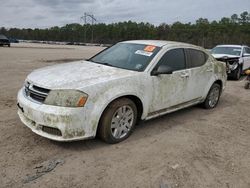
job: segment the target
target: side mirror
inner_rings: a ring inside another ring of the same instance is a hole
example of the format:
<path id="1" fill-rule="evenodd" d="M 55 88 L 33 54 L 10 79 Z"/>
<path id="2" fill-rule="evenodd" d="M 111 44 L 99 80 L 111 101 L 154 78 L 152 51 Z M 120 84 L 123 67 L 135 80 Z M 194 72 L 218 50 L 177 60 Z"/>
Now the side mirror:
<path id="1" fill-rule="evenodd" d="M 153 70 L 151 74 L 153 76 L 155 76 L 163 74 L 172 74 L 173 73 L 173 69 L 170 67 L 166 65 L 160 65 L 157 69 Z"/>

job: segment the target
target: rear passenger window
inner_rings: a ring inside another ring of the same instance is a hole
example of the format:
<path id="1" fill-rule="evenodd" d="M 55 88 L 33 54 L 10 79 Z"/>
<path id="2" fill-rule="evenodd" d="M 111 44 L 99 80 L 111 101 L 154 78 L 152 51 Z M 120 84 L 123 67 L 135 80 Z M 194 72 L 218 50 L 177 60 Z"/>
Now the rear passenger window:
<path id="1" fill-rule="evenodd" d="M 174 72 L 175 71 L 185 69 L 186 65 L 185 64 L 185 58 L 184 49 L 174 49 L 172 50 L 171 50 L 165 53 L 163 57 L 160 60 L 158 64 L 158 66 L 163 64 L 168 66 L 172 68 Z"/>
<path id="2" fill-rule="evenodd" d="M 208 55 L 201 51 L 193 49 L 187 49 L 188 63 L 188 67 L 190 68 L 199 67 L 205 64 L 208 58 Z"/>

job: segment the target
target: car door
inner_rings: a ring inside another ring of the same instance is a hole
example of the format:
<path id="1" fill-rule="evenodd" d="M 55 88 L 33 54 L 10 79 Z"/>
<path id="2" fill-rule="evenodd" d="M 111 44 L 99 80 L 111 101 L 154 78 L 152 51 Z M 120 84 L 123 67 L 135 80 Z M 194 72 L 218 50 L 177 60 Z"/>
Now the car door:
<path id="1" fill-rule="evenodd" d="M 214 72 L 212 61 L 206 53 L 202 51 L 197 49 L 193 49 L 189 48 L 190 49 L 185 49 L 185 51 L 187 55 L 187 73 L 189 76 L 189 81 L 187 87 L 188 88 L 185 97 L 185 101 L 189 101 L 197 99 L 198 100 L 204 96 L 204 93 L 211 82 L 213 78 Z"/>
<path id="2" fill-rule="evenodd" d="M 172 74 L 164 74 L 156 76 L 151 76 L 152 82 L 152 97 L 151 104 L 149 109 L 149 113 L 155 113 L 166 110 L 168 108 L 185 102 L 185 95 L 188 81 L 186 69 L 186 60 L 184 50 L 183 48 L 175 48 L 177 49 L 172 49 L 166 52 L 162 57 L 154 68 L 155 71 L 161 64 L 167 65 L 172 68 L 173 72 Z"/>
<path id="3" fill-rule="evenodd" d="M 243 70 L 249 69 L 250 67 L 250 48 L 248 47 L 244 47 L 243 52 L 243 59 L 244 61 L 242 69 L 243 67 Z"/>

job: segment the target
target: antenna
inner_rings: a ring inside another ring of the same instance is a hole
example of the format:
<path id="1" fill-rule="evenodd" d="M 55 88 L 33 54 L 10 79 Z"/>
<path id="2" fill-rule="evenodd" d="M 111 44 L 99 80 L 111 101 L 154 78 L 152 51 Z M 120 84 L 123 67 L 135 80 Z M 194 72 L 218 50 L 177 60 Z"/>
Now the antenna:
<path id="1" fill-rule="evenodd" d="M 87 18 L 90 18 L 91 19 L 92 31 L 91 43 L 93 43 L 94 36 L 94 32 L 93 28 L 94 22 L 98 22 L 97 21 L 93 14 L 90 14 L 85 12 L 84 14 L 85 15 L 81 17 L 81 20 L 84 20 L 84 24 L 86 27 L 87 23 L 88 25 Z M 85 28 L 84 41 L 87 42 L 86 39 L 86 32 L 87 28 Z"/>

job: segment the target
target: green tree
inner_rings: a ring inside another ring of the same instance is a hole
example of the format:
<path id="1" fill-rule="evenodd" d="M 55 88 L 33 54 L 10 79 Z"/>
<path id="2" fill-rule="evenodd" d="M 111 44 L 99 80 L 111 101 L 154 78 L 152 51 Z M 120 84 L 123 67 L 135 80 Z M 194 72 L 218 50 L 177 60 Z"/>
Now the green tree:
<path id="1" fill-rule="evenodd" d="M 218 44 L 232 43 L 233 44 L 246 44 L 250 45 L 250 14 L 246 11 L 239 15 L 234 14 L 230 17 L 224 17 L 217 21 L 210 22 L 205 18 L 199 18 L 194 24 L 190 23 L 186 23 L 176 22 L 171 25 L 163 23 L 158 26 L 153 25 L 149 23 L 138 23 L 130 21 L 109 24 L 101 23 L 93 25 L 94 37 L 94 43 L 107 43 L 112 44 L 123 40 L 146 39 L 154 39 L 178 41 L 190 43 L 202 46 L 206 48 L 211 48 Z M 92 30 L 92 24 L 83 25 L 76 23 L 72 23 L 61 27 L 56 26 L 54 27 L 42 29 L 37 28 L 33 29 L 29 28 L 13 28 L 7 29 L 3 27 L 0 28 L 0 33 L 13 38 L 28 40 L 58 41 L 71 42 L 91 42 Z"/>
<path id="2" fill-rule="evenodd" d="M 249 22 L 249 15 L 247 11 L 244 11 L 244 12 L 240 14 L 240 23 L 244 24 Z"/>

